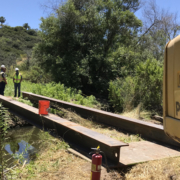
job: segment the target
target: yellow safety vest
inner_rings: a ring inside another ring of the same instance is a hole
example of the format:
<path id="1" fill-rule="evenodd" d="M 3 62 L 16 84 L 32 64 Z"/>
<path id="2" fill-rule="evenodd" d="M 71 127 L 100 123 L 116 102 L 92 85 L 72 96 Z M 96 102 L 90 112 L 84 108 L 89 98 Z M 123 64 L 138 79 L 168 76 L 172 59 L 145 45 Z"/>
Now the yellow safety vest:
<path id="1" fill-rule="evenodd" d="M 5 73 L 3 72 L 4 71 L 0 72 L 0 82 L 5 82 L 3 77 L 1 76 Z"/>
<path id="2" fill-rule="evenodd" d="M 14 78 L 14 83 L 20 83 L 21 79 L 21 74 L 18 74 L 18 77 L 15 73 Z"/>

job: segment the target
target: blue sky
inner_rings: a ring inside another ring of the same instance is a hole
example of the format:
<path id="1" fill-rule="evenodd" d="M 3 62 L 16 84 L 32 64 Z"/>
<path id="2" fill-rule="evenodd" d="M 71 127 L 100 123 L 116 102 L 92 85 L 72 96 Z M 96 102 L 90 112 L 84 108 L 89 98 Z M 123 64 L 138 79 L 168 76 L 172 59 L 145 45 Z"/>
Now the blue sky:
<path id="1" fill-rule="evenodd" d="M 17 26 L 21 26 L 25 23 L 28 23 L 32 29 L 33 27 L 34 29 L 39 28 L 39 24 L 41 23 L 40 18 L 42 17 L 46 17 L 47 15 L 41 6 L 41 4 L 44 4 L 48 1 L 46 0 L 1 0 L 1 3 L 0 16 L 4 16 L 6 19 L 5 25 L 6 24 L 13 27 Z M 169 10 L 171 12 L 176 12 L 179 10 L 180 4 L 180 0 L 156 0 L 157 5 L 160 7 L 162 7 Z M 141 19 L 142 17 L 141 11 L 140 9 L 137 13 L 136 11 L 136 16 Z M 179 14 L 179 22 L 180 20 L 180 12 Z"/>
<path id="2" fill-rule="evenodd" d="M 43 8 L 40 6 L 47 1 L 45 0 L 0 0 L 1 1 L 0 16 L 4 16 L 6 19 L 5 25 L 6 24 L 13 27 L 17 26 L 21 26 L 25 23 L 28 23 L 32 29 L 33 27 L 34 29 L 39 28 L 40 20 L 41 17 L 46 17 L 46 13 L 45 15 Z"/>
<path id="3" fill-rule="evenodd" d="M 178 12 L 180 7 L 180 0 L 156 0 L 156 3 L 159 8 L 163 8 L 169 11 L 170 12 Z M 140 10 L 136 12 L 136 16 L 140 19 L 142 19 L 142 9 L 140 9 Z M 180 13 L 178 13 L 178 19 L 180 23 Z M 141 0 L 144 1 L 145 1 L 145 0 Z M 146 0 L 147 1 L 149 0 Z"/>

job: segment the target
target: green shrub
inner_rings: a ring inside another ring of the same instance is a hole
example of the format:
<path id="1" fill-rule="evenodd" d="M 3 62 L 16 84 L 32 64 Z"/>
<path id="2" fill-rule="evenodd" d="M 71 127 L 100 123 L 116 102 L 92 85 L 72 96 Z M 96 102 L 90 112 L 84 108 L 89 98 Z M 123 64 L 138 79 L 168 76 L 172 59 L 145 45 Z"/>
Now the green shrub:
<path id="1" fill-rule="evenodd" d="M 30 82 L 35 83 L 47 83 L 52 81 L 52 78 L 50 74 L 43 71 L 40 67 L 36 66 L 31 66 L 33 67 L 30 67 L 29 71 L 27 71 L 28 73 L 27 72 L 26 79 L 28 79 Z M 28 63 L 29 62 L 25 61 L 26 62 L 21 65 L 21 69 L 27 70 L 28 69 Z"/>
<path id="2" fill-rule="evenodd" d="M 136 93 L 137 91 L 136 100 L 142 101 L 144 109 L 150 110 L 154 110 L 160 112 L 162 112 L 162 100 L 163 72 L 163 65 L 158 62 L 157 60 L 153 59 L 151 60 L 147 60 L 146 62 L 142 63 L 139 64 L 136 69 L 136 74 L 137 78 L 136 85 Z"/>
<path id="3" fill-rule="evenodd" d="M 14 42 L 12 45 L 13 48 L 20 49 L 21 44 L 17 42 Z"/>
<path id="4" fill-rule="evenodd" d="M 21 89 L 23 91 L 30 92 L 41 95 L 58 99 L 65 101 L 71 102 L 73 103 L 82 105 L 90 107 L 99 108 L 99 109 L 101 108 L 101 104 L 98 102 L 94 96 L 85 97 L 80 93 L 82 92 L 75 89 L 65 87 L 64 84 L 51 82 L 51 83 L 42 84 L 38 83 L 32 83 L 24 80 L 23 82 L 22 80 Z M 14 96 L 14 86 L 12 78 L 6 78 L 8 79 L 8 83 L 5 90 L 5 95 L 8 96 Z"/>
<path id="5" fill-rule="evenodd" d="M 116 79 L 115 81 L 111 81 L 109 85 L 109 100 L 115 111 L 120 112 L 127 110 L 130 110 L 135 107 L 140 103 L 142 104 L 142 108 L 148 110 L 152 110 L 157 112 L 162 113 L 162 96 L 163 74 L 163 67 L 157 60 L 153 59 L 152 60 L 148 60 L 144 62 L 142 62 L 136 67 L 135 72 L 135 76 L 129 76 L 124 79 Z"/>
<path id="6" fill-rule="evenodd" d="M 26 47 L 29 49 L 32 49 L 34 45 L 34 44 L 35 43 L 32 42 L 28 43 Z"/>
<path id="7" fill-rule="evenodd" d="M 27 33 L 30 35 L 37 36 L 37 32 L 35 30 L 31 29 L 27 30 Z"/>
<path id="8" fill-rule="evenodd" d="M 121 112 L 127 110 L 131 110 L 133 106 L 135 95 L 135 82 L 133 78 L 129 76 L 124 79 L 119 79 L 119 78 L 114 81 L 111 81 L 109 85 L 109 100 L 113 107 L 116 112 Z"/>
<path id="9" fill-rule="evenodd" d="M 14 31 L 23 31 L 24 30 L 22 26 L 16 26 L 14 29 Z"/>
<path id="10" fill-rule="evenodd" d="M 27 36 L 23 39 L 26 41 L 31 41 L 33 39 L 31 37 Z"/>

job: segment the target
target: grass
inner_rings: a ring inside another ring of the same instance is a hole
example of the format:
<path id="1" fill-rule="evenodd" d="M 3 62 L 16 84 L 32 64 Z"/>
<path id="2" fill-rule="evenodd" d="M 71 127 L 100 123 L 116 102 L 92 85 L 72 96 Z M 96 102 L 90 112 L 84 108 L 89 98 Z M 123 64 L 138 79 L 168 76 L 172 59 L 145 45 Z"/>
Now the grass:
<path id="1" fill-rule="evenodd" d="M 130 169 L 128 173 L 125 175 L 125 179 L 128 180 L 179 180 L 180 178 L 180 157 L 176 157 L 178 158 L 170 158 L 161 160 L 153 161 L 136 165 Z"/>
<path id="2" fill-rule="evenodd" d="M 47 179 L 54 175 L 52 171 L 52 170 L 57 172 L 60 167 L 67 166 L 67 162 L 68 163 L 74 160 L 73 159 L 72 155 L 68 157 L 67 148 L 69 147 L 68 144 L 63 141 L 53 137 L 47 132 L 39 131 L 38 136 L 40 136 L 40 152 L 36 156 L 35 160 L 32 159 L 30 164 L 26 165 L 23 169 L 22 164 L 18 164 L 18 166 L 15 170 L 11 171 L 12 175 L 17 179 L 36 179 L 44 177 L 43 179 Z M 44 175 L 47 174 L 48 172 L 48 175 Z"/>
<path id="3" fill-rule="evenodd" d="M 140 112 L 139 112 L 138 108 L 139 107 L 135 108 L 131 111 L 127 111 L 120 114 L 123 116 L 128 117 L 135 119 L 137 119 L 142 120 L 142 119 L 146 121 L 150 121 L 151 120 L 150 115 L 151 117 L 151 112 L 150 111 L 146 111 L 144 110 Z"/>
<path id="4" fill-rule="evenodd" d="M 162 123 L 156 120 L 151 119 L 152 112 L 144 110 L 140 111 L 140 107 L 139 106 L 133 109 L 134 110 L 124 112 L 119 115 L 121 115 L 127 117 L 133 118 L 134 119 L 138 119 L 143 121 L 150 122 L 157 124 L 162 124 Z"/>
<path id="5" fill-rule="evenodd" d="M 26 99 L 19 98 L 17 99 L 13 97 L 12 99 L 26 104 L 32 106 L 33 106 L 33 104 L 30 100 Z"/>
<path id="6" fill-rule="evenodd" d="M 95 97 L 93 96 L 83 97 L 82 92 L 72 88 L 65 88 L 63 84 L 47 83 L 48 84 L 32 83 L 27 81 L 23 81 L 22 84 L 21 90 L 23 91 L 30 92 L 41 95 L 69 102 L 76 104 L 83 105 L 85 106 L 94 108 L 99 109 L 103 108 L 103 105 L 97 101 Z M 159 124 L 161 124 L 160 122 L 152 120 L 151 117 L 152 112 L 143 110 L 144 111 L 140 111 L 141 106 L 139 106 L 131 111 L 128 111 L 120 114 L 124 116 L 142 120 Z M 12 79 L 8 78 L 8 84 L 6 87 L 5 92 L 5 96 L 14 96 L 14 85 Z M 30 101 L 28 102 L 26 100 L 26 102 L 22 99 L 23 100 L 19 100 L 20 102 L 27 103 L 29 104 L 27 105 L 32 105 Z"/>
<path id="7" fill-rule="evenodd" d="M 97 101 L 95 97 L 91 95 L 91 96 L 84 97 L 82 94 L 82 92 L 72 88 L 68 88 L 66 87 L 62 84 L 58 83 L 59 84 L 53 83 L 47 83 L 45 84 L 31 83 L 27 81 L 23 81 L 21 84 L 21 91 L 31 92 L 37 94 L 53 98 L 58 99 L 76 104 L 92 107 L 99 109 L 101 108 L 101 104 Z M 5 90 L 5 96 L 14 96 L 14 86 L 13 81 L 11 78 L 7 78 L 8 82 L 8 83 Z"/>
<path id="8" fill-rule="evenodd" d="M 41 180 L 39 179 L 48 180 L 60 180 L 58 179 L 65 180 L 90 180 L 90 175 L 91 163 L 76 156 L 72 154 L 68 151 L 68 144 L 61 139 L 53 137 L 46 132 L 39 130 L 38 137 L 39 135 L 41 140 L 40 143 L 40 152 L 34 157 L 32 157 L 31 163 L 24 166 L 24 168 L 22 164 L 17 164 L 17 167 L 9 172 L 14 179 L 21 180 L 19 179 L 28 180 L 28 179 L 35 180 Z M 105 180 L 176 180 L 180 179 L 180 157 L 176 158 L 171 158 L 143 163 L 135 165 L 134 166 L 124 170 L 124 169 L 111 170 L 108 174 L 103 170 L 102 173 L 102 179 Z M 18 135 L 17 137 L 22 138 Z"/>
<path id="9" fill-rule="evenodd" d="M 54 136 L 49 135 L 49 133 L 39 130 L 38 136 L 40 136 L 40 146 L 41 144 L 40 151 L 36 156 L 32 158 L 31 162 L 25 166 L 21 164 L 17 164 L 17 167 L 9 172 L 9 178 L 11 173 L 13 179 L 18 179 L 16 180 L 23 179 L 30 179 L 35 180 L 33 179 L 40 180 L 40 179 L 47 180 L 60 180 L 58 179 L 65 180 L 89 180 L 90 178 L 91 167 L 91 163 L 78 157 L 74 155 L 68 151 L 68 144 L 61 139 L 53 137 Z M 105 178 L 103 179 L 110 180 L 116 180 L 112 177 L 119 177 L 121 176 L 114 171 L 111 171 L 108 175 L 104 170 L 101 176 Z"/>
<path id="10" fill-rule="evenodd" d="M 53 113 L 56 114 L 61 117 L 73 122 L 81 125 L 95 131 L 105 135 L 109 137 L 126 143 L 133 142 L 141 141 L 143 140 L 138 134 L 136 135 L 123 132 L 119 131 L 116 129 L 112 127 L 101 124 L 98 123 L 93 121 L 90 119 L 85 119 L 78 115 L 76 113 L 69 110 L 64 109 L 57 106 L 56 105 L 57 110 L 52 110 Z"/>

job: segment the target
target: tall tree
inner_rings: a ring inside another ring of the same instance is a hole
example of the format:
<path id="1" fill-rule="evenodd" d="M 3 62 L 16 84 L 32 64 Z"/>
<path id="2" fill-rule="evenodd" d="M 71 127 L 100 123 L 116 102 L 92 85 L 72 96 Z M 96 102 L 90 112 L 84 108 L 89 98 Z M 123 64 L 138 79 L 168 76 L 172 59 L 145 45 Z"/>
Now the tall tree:
<path id="1" fill-rule="evenodd" d="M 176 37 L 179 33 L 180 28 L 180 24 L 178 21 L 178 13 L 176 12 L 171 13 L 169 11 L 159 7 L 158 6 L 156 3 L 156 0 L 149 0 L 147 4 L 144 7 L 143 14 L 144 18 L 143 20 L 144 26 L 144 30 L 148 30 L 147 29 L 150 25 L 154 24 L 154 25 L 150 30 L 150 32 L 155 34 L 155 33 L 159 31 L 163 31 L 166 41 L 167 42 L 172 39 Z"/>
<path id="2" fill-rule="evenodd" d="M 3 23 L 5 23 L 6 20 L 5 17 L 1 16 L 0 19 L 1 25 L 2 27 Z"/>
<path id="3" fill-rule="evenodd" d="M 31 28 L 30 27 L 28 24 L 29 23 L 24 23 L 23 26 L 26 30 Z"/>
<path id="4" fill-rule="evenodd" d="M 110 57 L 111 53 L 115 52 L 122 44 L 126 47 L 130 46 L 132 40 L 137 35 L 138 29 L 141 25 L 141 21 L 137 19 L 134 13 L 139 7 L 139 1 L 137 0 L 81 0 L 69 0 L 66 4 L 62 5 L 57 12 L 57 16 L 51 16 L 46 19 L 42 18 L 42 22 L 40 26 L 41 30 L 42 43 L 36 46 L 34 54 L 41 64 L 47 71 L 51 71 L 56 81 L 60 81 L 71 87 L 81 88 L 86 92 L 89 90 L 98 92 L 103 91 L 108 89 L 109 80 L 116 78 L 115 77 L 112 71 L 115 66 L 114 63 Z"/>
<path id="5" fill-rule="evenodd" d="M 175 37 L 180 33 L 180 24 L 178 21 L 178 15 L 176 11 L 172 13 L 162 8 L 158 7 L 155 0 L 149 0 L 147 4 L 144 6 L 143 15 L 143 33 L 147 32 L 144 37 L 143 35 L 140 42 L 140 45 L 142 49 L 143 54 L 142 58 L 146 53 L 147 56 L 151 56 L 160 61 L 163 62 L 164 46 L 165 48 L 166 43 Z M 143 59 L 146 60 L 147 58 Z"/>
<path id="6" fill-rule="evenodd" d="M 32 56 L 32 50 L 26 49 L 24 51 L 26 55 L 26 69 L 29 70 L 30 66 L 30 60 Z"/>

